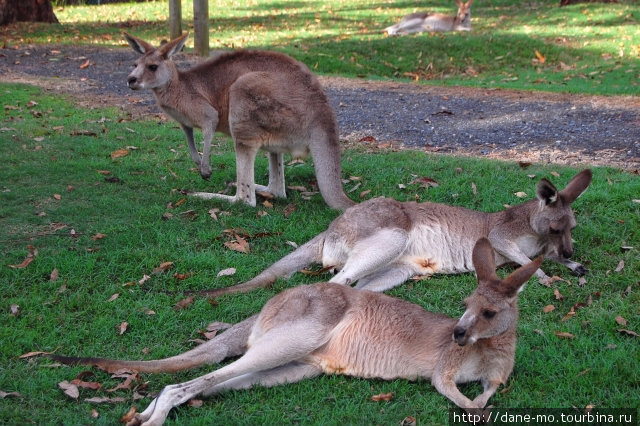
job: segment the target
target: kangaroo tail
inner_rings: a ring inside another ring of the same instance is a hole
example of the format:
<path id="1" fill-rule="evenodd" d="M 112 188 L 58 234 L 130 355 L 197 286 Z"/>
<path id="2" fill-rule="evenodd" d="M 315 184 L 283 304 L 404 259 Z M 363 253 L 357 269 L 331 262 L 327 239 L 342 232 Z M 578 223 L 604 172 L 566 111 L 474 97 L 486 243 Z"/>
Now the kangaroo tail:
<path id="1" fill-rule="evenodd" d="M 193 349 L 179 355 L 159 360 L 139 361 L 131 361 L 83 357 L 72 357 L 53 355 L 46 355 L 51 359 L 67 365 L 87 365 L 96 367 L 112 373 L 124 369 L 133 370 L 139 372 L 157 373 L 162 372 L 175 372 L 193 368 L 206 364 L 217 363 L 229 357 L 240 355 L 247 351 L 247 341 L 251 331 L 259 315 L 254 315 L 234 325 L 219 335 Z"/>
<path id="2" fill-rule="evenodd" d="M 322 257 L 322 250 L 324 242 L 325 233 L 323 232 L 304 244 L 269 267 L 257 276 L 247 282 L 224 288 L 198 291 L 196 293 L 202 296 L 218 296 L 226 294 L 239 293 L 247 292 L 259 288 L 268 287 L 281 277 L 288 277 L 312 263 L 321 261 Z"/>

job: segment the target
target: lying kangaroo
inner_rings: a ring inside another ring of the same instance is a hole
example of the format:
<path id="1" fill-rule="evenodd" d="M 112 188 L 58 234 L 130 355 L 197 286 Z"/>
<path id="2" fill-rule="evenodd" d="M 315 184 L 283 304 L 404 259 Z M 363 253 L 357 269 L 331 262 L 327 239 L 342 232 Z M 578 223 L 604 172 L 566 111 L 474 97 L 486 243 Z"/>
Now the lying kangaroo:
<path id="1" fill-rule="evenodd" d="M 495 249 L 499 266 L 511 262 L 521 265 L 528 263 L 531 257 L 541 254 L 567 267 L 577 275 L 583 275 L 588 271 L 581 264 L 569 260 L 573 253 L 571 231 L 577 225 L 570 204 L 587 189 L 593 174 L 587 169 L 575 175 L 563 190 L 559 191 L 546 178 L 539 181 L 536 192 L 537 198 L 499 212 L 487 213 L 436 203 L 399 202 L 388 198 L 371 199 L 350 208 L 332 222 L 326 230 L 274 264 L 248 282 L 225 288 L 201 291 L 197 293 L 213 296 L 246 291 L 271 285 L 277 278 L 289 276 L 312 263 L 322 263 L 323 267 L 341 269 L 329 282 L 349 285 L 357 282 L 356 287 L 376 291 L 384 291 L 401 284 L 413 276 L 439 273 L 452 274 L 472 271 L 471 255 L 474 244 L 480 237 L 488 237 Z M 547 285 L 550 279 L 541 269 L 536 272 L 541 283 Z"/>
<path id="2" fill-rule="evenodd" d="M 474 0 L 470 0 L 464 4 L 461 0 L 455 0 L 458 6 L 458 10 L 455 17 L 438 13 L 432 13 L 418 12 L 407 15 L 398 23 L 383 29 L 389 35 L 402 35 L 423 32 L 471 31 L 471 6 Z"/>
<path id="3" fill-rule="evenodd" d="M 246 389 L 255 385 L 270 386 L 295 382 L 324 373 L 391 380 L 398 378 L 410 379 L 429 378 L 437 390 L 458 406 L 467 410 L 482 409 L 499 386 L 507 381 L 514 365 L 518 311 L 517 294 L 540 266 L 542 256 L 520 268 L 501 281 L 496 274 L 494 252 L 488 240 L 484 237 L 475 244 L 472 258 L 478 281 L 477 289 L 465 299 L 466 311 L 459 320 L 427 311 L 414 304 L 381 294 L 329 283 L 295 287 L 278 294 L 267 302 L 260 313 L 240 323 L 201 346 L 180 356 L 163 360 L 134 362 L 84 358 L 51 357 L 69 364 L 96 365 L 107 369 L 127 368 L 142 371 L 172 371 L 220 361 L 226 357 L 244 353 L 238 360 L 217 370 L 187 382 L 168 386 L 129 424 L 161 425 L 171 409 L 198 395 L 207 396 L 229 389 Z M 472 401 L 461 393 L 455 384 L 480 380 L 485 390 Z"/>
<path id="4" fill-rule="evenodd" d="M 235 143 L 236 159 L 237 191 L 235 196 L 212 193 L 195 192 L 191 194 L 205 199 L 220 199 L 233 202 L 242 201 L 252 206 L 256 205 L 255 190 L 267 191 L 278 197 L 286 197 L 284 174 L 283 153 L 289 153 L 296 157 L 313 156 L 318 185 L 323 198 L 332 208 L 344 209 L 354 204 L 342 190 L 340 152 L 337 125 L 333 110 L 317 79 L 305 65 L 283 54 L 274 52 L 241 50 L 221 55 L 186 71 L 179 71 L 170 57 L 183 49 L 188 33 L 156 49 L 149 43 L 125 33 L 124 36 L 132 48 L 143 56 L 136 61 L 135 68 L 128 77 L 128 85 L 132 90 L 151 89 L 159 106 L 171 117 L 179 122 L 186 136 L 191 156 L 203 178 L 207 179 L 212 175 L 209 161 L 211 144 L 215 130 L 231 135 Z M 269 153 L 269 187 L 254 184 L 254 159 L 261 148 Z M 201 128 L 203 135 L 203 152 L 201 157 L 194 142 L 193 128 Z"/>

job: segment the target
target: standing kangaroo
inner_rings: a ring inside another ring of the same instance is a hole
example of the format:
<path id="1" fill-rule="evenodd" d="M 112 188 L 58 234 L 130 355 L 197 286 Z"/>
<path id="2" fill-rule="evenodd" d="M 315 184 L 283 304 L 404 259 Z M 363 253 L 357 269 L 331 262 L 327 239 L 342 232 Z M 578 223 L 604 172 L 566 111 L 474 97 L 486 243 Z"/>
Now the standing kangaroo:
<path id="1" fill-rule="evenodd" d="M 356 287 L 381 292 L 401 284 L 414 275 L 449 274 L 473 271 L 471 259 L 473 246 L 479 238 L 488 237 L 496 252 L 498 266 L 512 262 L 524 266 L 531 258 L 541 253 L 551 260 L 564 265 L 577 275 L 583 275 L 588 271 L 580 264 L 569 259 L 573 253 L 571 231 L 577 225 L 570 204 L 586 190 L 592 179 L 592 172 L 588 168 L 574 176 L 564 189 L 559 192 L 547 178 L 539 181 L 536 192 L 537 198 L 499 212 L 487 213 L 436 203 L 399 202 L 389 198 L 375 198 L 351 207 L 332 222 L 326 230 L 269 267 L 250 281 L 230 287 L 200 291 L 199 294 L 214 296 L 247 291 L 272 284 L 278 278 L 287 277 L 313 263 L 321 263 L 326 268 L 341 269 L 329 282 L 350 285 L 356 283 Z M 541 269 L 535 272 L 542 284 L 548 285 L 549 278 Z"/>
<path id="2" fill-rule="evenodd" d="M 418 12 L 407 15 L 398 23 L 383 29 L 389 35 L 402 35 L 423 32 L 471 31 L 471 6 L 474 0 L 470 0 L 465 3 L 460 0 L 455 0 L 458 6 L 458 10 L 456 16 L 451 16 L 438 13 L 434 13 Z"/>
<path id="3" fill-rule="evenodd" d="M 223 54 L 186 71 L 179 71 L 170 57 L 183 49 L 188 33 L 156 49 L 149 43 L 125 33 L 124 37 L 135 51 L 142 55 L 135 63 L 135 68 L 128 77 L 128 85 L 132 90 L 151 89 L 160 108 L 180 124 L 186 136 L 191 156 L 203 178 L 208 179 L 211 174 L 209 158 L 212 139 L 216 131 L 231 135 L 234 141 L 236 157 L 237 191 L 235 196 L 213 193 L 197 192 L 190 194 L 205 199 L 220 199 L 233 202 L 241 201 L 256 206 L 255 190 L 265 190 L 279 197 L 286 197 L 284 173 L 283 154 L 288 153 L 299 158 L 312 154 L 320 193 L 329 206 L 336 209 L 345 209 L 354 204 L 342 190 L 339 137 L 337 125 L 333 110 L 317 79 L 305 65 L 283 54 L 274 52 L 241 50 Z M 261 148 L 269 153 L 269 182 L 267 187 L 255 184 L 254 173 L 255 157 Z M 194 142 L 194 128 L 202 129 L 203 136 L 203 152 L 201 157 Z"/>
<path id="4" fill-rule="evenodd" d="M 155 361 L 123 361 L 89 358 L 50 357 L 68 364 L 95 365 L 112 371 L 118 368 L 134 369 L 138 371 L 172 371 L 220 361 L 227 357 L 245 353 L 242 357 L 228 365 L 193 380 L 165 387 L 144 412 L 137 414 L 130 424 L 161 425 L 171 409 L 199 395 L 208 396 L 229 389 L 246 389 L 255 385 L 270 386 L 295 382 L 325 373 L 391 380 L 399 378 L 414 380 L 419 378 L 430 379 L 437 391 L 465 410 L 483 409 L 500 384 L 504 384 L 513 370 L 517 337 L 516 332 L 518 315 L 517 294 L 540 266 L 542 257 L 521 267 L 501 281 L 496 274 L 494 252 L 488 240 L 483 237 L 474 247 L 472 260 L 477 273 L 478 285 L 475 291 L 465 299 L 466 311 L 459 320 L 427 311 L 417 305 L 381 294 L 329 283 L 301 286 L 284 291 L 268 301 L 258 315 L 251 317 L 197 348 L 176 357 Z M 484 391 L 472 400 L 461 393 L 455 384 L 481 381 Z"/>

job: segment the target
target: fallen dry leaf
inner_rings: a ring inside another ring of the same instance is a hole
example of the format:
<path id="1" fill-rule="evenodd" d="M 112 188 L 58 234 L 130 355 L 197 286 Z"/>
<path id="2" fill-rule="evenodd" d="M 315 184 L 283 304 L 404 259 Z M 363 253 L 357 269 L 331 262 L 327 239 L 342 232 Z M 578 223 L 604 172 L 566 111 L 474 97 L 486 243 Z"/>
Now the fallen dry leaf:
<path id="1" fill-rule="evenodd" d="M 417 421 L 415 417 L 411 416 L 408 416 L 404 418 L 400 423 L 401 426 L 415 426 L 417 425 Z"/>
<path id="2" fill-rule="evenodd" d="M 124 321 L 119 326 L 119 334 L 121 335 L 125 333 L 127 331 L 129 324 L 128 322 Z"/>
<path id="3" fill-rule="evenodd" d="M 99 412 L 97 410 L 93 409 L 91 409 L 90 414 L 91 412 L 90 416 L 95 419 L 99 418 Z"/>
<path id="4" fill-rule="evenodd" d="M 34 260 L 37 255 L 38 251 L 37 250 L 34 246 L 30 245 L 27 246 L 28 253 L 25 259 L 19 264 L 13 264 L 7 265 L 11 268 L 16 269 L 21 269 L 25 268 Z"/>
<path id="5" fill-rule="evenodd" d="M 434 179 L 429 177 L 417 177 L 417 178 L 410 182 L 409 184 L 420 184 L 422 188 L 437 187 L 439 186 L 438 182 Z"/>
<path id="6" fill-rule="evenodd" d="M 224 246 L 231 250 L 243 253 L 250 253 L 250 245 L 245 239 L 241 237 L 236 234 L 235 236 L 235 240 L 224 242 Z"/>
<path id="7" fill-rule="evenodd" d="M 294 190 L 301 192 L 307 192 L 307 189 L 303 186 L 293 186 L 291 185 L 286 187 L 289 189 Z"/>
<path id="8" fill-rule="evenodd" d="M 184 299 L 183 299 L 176 303 L 174 307 L 175 310 L 179 310 L 184 309 L 191 305 L 192 304 L 194 300 L 194 296 L 190 296 Z"/>
<path id="9" fill-rule="evenodd" d="M 106 390 L 106 392 L 114 392 L 121 389 L 131 389 L 133 381 L 139 381 L 140 379 L 139 375 L 136 373 L 127 372 L 122 374 L 115 374 L 111 377 L 120 378 L 124 377 L 125 378 L 124 382 L 120 383 L 116 387 Z"/>
<path id="10" fill-rule="evenodd" d="M 556 300 L 563 300 L 564 298 L 564 296 L 560 293 L 558 289 L 557 288 L 553 290 Z"/>
<path id="11" fill-rule="evenodd" d="M 367 195 L 371 193 L 371 190 L 366 190 L 362 191 L 359 195 L 359 198 L 362 199 L 367 196 Z"/>
<path id="12" fill-rule="evenodd" d="M 75 379 L 70 382 L 70 383 L 78 387 L 79 388 L 83 388 L 87 389 L 98 390 L 102 388 L 101 384 L 97 382 L 87 382 L 80 379 Z"/>
<path id="13" fill-rule="evenodd" d="M 80 69 L 84 69 L 88 68 L 91 64 L 90 59 L 87 59 L 86 61 L 82 63 L 79 67 Z"/>
<path id="14" fill-rule="evenodd" d="M 71 398 L 76 399 L 79 397 L 79 390 L 77 386 L 67 381 L 63 381 L 63 382 L 58 383 L 58 387 L 68 396 Z"/>
<path id="15" fill-rule="evenodd" d="M 523 198 L 527 197 L 527 195 L 526 193 L 522 191 L 517 191 L 519 192 L 515 192 L 514 195 L 519 198 Z"/>
<path id="16" fill-rule="evenodd" d="M 120 158 L 128 155 L 129 154 L 129 150 L 127 149 L 119 149 L 115 151 L 113 151 L 110 155 L 112 160 L 113 159 Z"/>
<path id="17" fill-rule="evenodd" d="M 36 356 L 51 354 L 54 352 L 36 351 L 32 351 L 19 356 L 19 359 L 24 359 Z"/>
<path id="18" fill-rule="evenodd" d="M 144 274 L 142 279 L 141 279 L 137 282 L 141 285 L 142 285 L 151 278 L 149 275 Z"/>
<path id="19" fill-rule="evenodd" d="M 128 411 L 127 413 L 123 415 L 120 419 L 120 423 L 127 424 L 132 421 L 135 417 L 137 413 L 136 407 L 132 406 Z"/>
<path id="20" fill-rule="evenodd" d="M 635 337 L 640 337 L 640 334 L 639 334 L 634 331 L 626 329 L 617 329 L 618 332 L 629 335 Z"/>
<path id="21" fill-rule="evenodd" d="M 623 317 L 619 315 L 615 318 L 616 323 L 617 323 L 622 326 L 626 326 L 627 324 L 627 320 Z"/>
<path id="22" fill-rule="evenodd" d="M 127 401 L 128 400 L 123 397 L 112 397 L 114 398 L 106 397 L 91 397 L 93 398 L 88 398 L 84 399 L 85 402 L 94 403 L 123 403 Z"/>
<path id="23" fill-rule="evenodd" d="M 555 306 L 550 304 L 551 305 L 547 305 L 542 309 L 544 313 L 548 313 L 554 310 L 555 310 Z"/>
<path id="24" fill-rule="evenodd" d="M 546 60 L 546 58 L 537 50 L 535 50 L 535 54 L 538 60 L 541 64 L 544 64 Z"/>
<path id="25" fill-rule="evenodd" d="M 11 306 L 10 304 L 10 314 L 11 316 L 15 316 L 19 314 L 20 312 L 19 307 L 20 306 L 16 304 L 12 304 Z"/>
<path id="26" fill-rule="evenodd" d="M 286 206 L 284 210 L 284 216 L 287 218 L 294 212 L 297 206 L 294 204 L 290 204 Z"/>
<path id="27" fill-rule="evenodd" d="M 153 269 L 152 273 L 156 275 L 160 274 L 167 271 L 167 270 L 172 268 L 175 264 L 172 262 L 163 262 L 157 267 Z"/>
<path id="28" fill-rule="evenodd" d="M 192 276 L 192 274 L 191 272 L 187 273 L 176 273 L 178 272 L 174 273 L 174 278 L 181 281 L 182 280 L 184 280 Z"/>
<path id="29" fill-rule="evenodd" d="M 107 301 L 107 302 L 111 302 L 115 300 L 119 297 L 119 293 L 114 293 Z"/>
<path id="30" fill-rule="evenodd" d="M 552 175 L 555 177 L 560 177 L 560 174 L 558 172 L 554 171 L 552 171 L 551 174 Z"/>
<path id="31" fill-rule="evenodd" d="M 615 272 L 621 272 L 623 269 L 625 265 L 625 264 L 624 260 L 620 260 L 619 264 L 618 265 L 615 270 Z"/>
<path id="32" fill-rule="evenodd" d="M 386 393 L 375 395 L 374 394 L 371 398 L 372 400 L 377 402 L 382 401 L 390 401 L 393 397 L 393 393 L 389 392 L 390 393 Z"/>
<path id="33" fill-rule="evenodd" d="M 59 273 L 57 269 L 58 268 L 54 268 L 50 274 L 49 282 L 54 282 L 59 279 Z"/>
<path id="34" fill-rule="evenodd" d="M 573 339 L 575 336 L 573 334 L 566 332 L 554 331 L 554 333 L 557 337 L 562 338 Z"/>
<path id="35" fill-rule="evenodd" d="M 262 203 L 265 208 L 273 208 L 273 204 L 267 200 L 266 200 Z"/>
<path id="36" fill-rule="evenodd" d="M 218 272 L 217 277 L 227 276 L 231 276 L 235 274 L 236 272 L 236 268 L 230 267 L 232 268 L 228 268 L 221 270 L 222 271 Z"/>
<path id="37" fill-rule="evenodd" d="M 16 392 L 5 392 L 0 390 L 0 399 L 3 399 L 7 397 L 22 397 L 22 395 L 20 393 Z"/>
<path id="38" fill-rule="evenodd" d="M 95 241 L 102 239 L 106 237 L 106 234 L 98 233 L 91 237 L 92 240 Z"/>

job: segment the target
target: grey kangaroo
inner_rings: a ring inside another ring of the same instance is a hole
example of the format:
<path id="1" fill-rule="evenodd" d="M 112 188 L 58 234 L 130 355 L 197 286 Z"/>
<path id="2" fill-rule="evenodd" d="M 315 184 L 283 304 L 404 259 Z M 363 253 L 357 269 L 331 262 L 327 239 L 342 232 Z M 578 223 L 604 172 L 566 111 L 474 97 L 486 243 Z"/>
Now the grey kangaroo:
<path id="1" fill-rule="evenodd" d="M 455 0 L 458 7 L 457 15 L 453 16 L 438 13 L 422 12 L 418 12 L 407 15 L 398 23 L 383 29 L 389 35 L 401 35 L 424 32 L 471 31 L 471 6 L 474 0 L 470 0 L 465 3 L 461 0 Z"/>
<path id="2" fill-rule="evenodd" d="M 171 57 L 182 50 L 187 38 L 186 34 L 157 48 L 142 40 L 125 33 L 124 37 L 135 51 L 142 55 L 135 63 L 135 68 L 128 77 L 128 85 L 132 90 L 151 89 L 160 108 L 180 124 L 186 136 L 191 156 L 203 178 L 207 179 L 211 176 L 210 157 L 211 142 L 216 131 L 231 135 L 235 143 L 237 188 L 236 196 L 194 191 L 191 195 L 206 199 L 220 199 L 232 202 L 240 201 L 252 206 L 256 205 L 256 190 L 267 191 L 278 197 L 286 197 L 283 154 L 288 153 L 298 158 L 312 154 L 319 190 L 328 205 L 336 209 L 345 209 L 354 204 L 343 191 L 341 180 L 341 150 L 339 145 L 338 128 L 333 110 L 316 77 L 305 65 L 285 55 L 276 52 L 239 50 L 221 55 L 186 71 L 179 71 Z M 254 173 L 255 158 L 259 150 L 267 150 L 269 161 L 269 181 L 267 187 L 255 184 Z M 200 156 L 194 141 L 194 128 L 202 129 L 204 150 Z"/>
<path id="3" fill-rule="evenodd" d="M 472 259 L 477 274 L 478 286 L 465 300 L 466 310 L 459 320 L 427 311 L 417 305 L 381 294 L 330 283 L 300 286 L 286 290 L 269 300 L 258 314 L 238 324 L 201 346 L 176 357 L 153 361 L 121 361 L 91 358 L 50 357 L 68 364 L 94 365 L 112 371 L 123 368 L 146 372 L 174 371 L 221 361 L 227 357 L 243 354 L 239 359 L 210 373 L 186 382 L 165 387 L 143 412 L 139 413 L 129 424 L 162 425 L 171 409 L 199 395 L 208 396 L 229 389 L 246 389 L 255 385 L 270 386 L 295 382 L 323 374 L 342 374 L 366 378 L 397 379 L 430 379 L 436 390 L 467 411 L 482 409 L 501 384 L 505 383 L 513 369 L 517 337 L 516 333 L 518 314 L 517 295 L 542 262 L 542 256 L 521 267 L 502 280 L 496 275 L 494 252 L 487 238 L 481 238 L 474 247 Z M 455 384 L 481 381 L 484 391 L 472 400 L 461 393 Z"/>
<path id="4" fill-rule="evenodd" d="M 376 198 L 351 207 L 329 225 L 328 229 L 272 265 L 250 281 L 230 287 L 200 291 L 204 295 L 217 296 L 228 293 L 245 292 L 256 288 L 269 286 L 278 278 L 287 277 L 313 263 L 320 263 L 325 267 L 341 270 L 329 281 L 375 291 L 384 291 L 401 284 L 413 276 L 439 273 L 452 274 L 472 271 L 471 253 L 475 242 L 482 237 L 488 237 L 496 252 L 498 266 L 508 263 L 523 265 L 536 255 L 543 254 L 549 259 L 564 265 L 577 275 L 583 275 L 588 271 L 583 265 L 570 260 L 573 250 L 571 231 L 577 224 L 570 204 L 586 190 L 592 179 L 592 172 L 587 169 L 575 175 L 563 190 L 559 191 L 546 178 L 539 181 L 534 199 L 499 212 L 487 213 L 436 203 L 399 202 L 389 198 Z M 542 284 L 548 285 L 550 278 L 540 269 L 535 273 Z"/>

